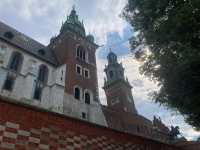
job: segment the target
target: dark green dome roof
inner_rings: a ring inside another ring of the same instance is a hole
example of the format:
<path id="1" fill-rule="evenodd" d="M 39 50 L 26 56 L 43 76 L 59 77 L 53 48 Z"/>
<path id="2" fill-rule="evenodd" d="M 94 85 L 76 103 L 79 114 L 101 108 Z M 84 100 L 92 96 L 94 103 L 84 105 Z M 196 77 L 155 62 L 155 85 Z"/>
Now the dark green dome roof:
<path id="1" fill-rule="evenodd" d="M 107 57 L 109 64 L 117 63 L 117 56 L 113 51 L 112 53 L 111 49 Z"/>
<path id="2" fill-rule="evenodd" d="M 87 36 L 87 40 L 93 43 L 94 43 L 94 36 L 90 34 L 88 35 Z"/>
<path id="3" fill-rule="evenodd" d="M 70 14 L 67 18 L 67 19 L 63 25 L 62 26 L 60 31 L 61 33 L 66 31 L 67 30 L 71 30 L 76 32 L 83 36 L 85 36 L 85 30 L 83 22 L 79 21 L 78 14 L 77 16 L 75 8 L 73 8 Z"/>

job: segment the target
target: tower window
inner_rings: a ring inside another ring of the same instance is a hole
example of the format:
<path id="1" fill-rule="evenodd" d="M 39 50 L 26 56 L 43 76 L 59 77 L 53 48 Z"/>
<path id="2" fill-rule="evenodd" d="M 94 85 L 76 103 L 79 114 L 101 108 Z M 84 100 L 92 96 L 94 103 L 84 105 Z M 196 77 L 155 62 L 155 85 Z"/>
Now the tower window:
<path id="1" fill-rule="evenodd" d="M 89 70 L 85 68 L 84 71 L 84 76 L 85 78 L 89 78 L 90 77 Z"/>
<path id="2" fill-rule="evenodd" d="M 76 72 L 80 75 L 82 75 L 82 67 L 78 65 L 76 65 Z"/>
<path id="3" fill-rule="evenodd" d="M 110 78 L 113 78 L 114 74 L 113 75 L 113 71 L 109 71 L 109 74 Z"/>
<path id="4" fill-rule="evenodd" d="M 10 60 L 9 69 L 10 69 L 17 72 L 20 70 L 23 60 L 23 57 L 21 53 L 17 52 L 13 52 Z"/>
<path id="5" fill-rule="evenodd" d="M 14 84 L 15 79 L 11 76 L 8 75 L 5 81 L 3 88 L 5 90 L 12 91 Z"/>
<path id="6" fill-rule="evenodd" d="M 90 104 L 90 95 L 87 91 L 85 94 L 85 102 L 86 104 Z"/>
<path id="7" fill-rule="evenodd" d="M 84 48 L 83 46 L 79 46 L 76 51 L 76 57 L 84 61 L 87 61 L 87 53 Z"/>
<path id="8" fill-rule="evenodd" d="M 80 91 L 80 90 L 77 86 L 74 90 L 74 97 L 79 100 L 80 100 L 80 94 L 81 96 Z"/>

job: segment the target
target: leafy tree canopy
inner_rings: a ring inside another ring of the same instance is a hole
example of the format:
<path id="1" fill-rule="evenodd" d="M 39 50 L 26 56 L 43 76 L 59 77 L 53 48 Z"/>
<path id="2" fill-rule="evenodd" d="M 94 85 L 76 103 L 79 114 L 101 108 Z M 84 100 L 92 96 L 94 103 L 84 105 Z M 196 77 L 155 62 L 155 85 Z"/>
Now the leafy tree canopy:
<path id="1" fill-rule="evenodd" d="M 186 121 L 200 131 L 200 0 L 129 0 L 125 8 L 124 7 L 123 15 L 126 19 L 133 27 L 137 34 L 130 41 L 133 52 L 138 46 L 143 48 L 135 52 L 137 59 L 142 57 L 143 64 L 140 69 L 141 73 L 158 82 L 161 87 L 159 91 L 154 93 L 155 102 L 162 104 L 178 111 L 185 116 Z M 149 49 L 148 51 L 144 51 L 144 47 Z"/>

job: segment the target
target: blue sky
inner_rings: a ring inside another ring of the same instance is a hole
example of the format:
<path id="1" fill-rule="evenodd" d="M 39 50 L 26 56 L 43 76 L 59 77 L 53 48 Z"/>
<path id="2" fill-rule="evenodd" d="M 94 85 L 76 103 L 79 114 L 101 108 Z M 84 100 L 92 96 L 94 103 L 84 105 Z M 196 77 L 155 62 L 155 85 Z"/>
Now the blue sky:
<path id="1" fill-rule="evenodd" d="M 52 0 L 47 2 L 47 0 L 1 0 L 0 5 L 0 20 L 27 35 L 46 45 L 48 44 L 51 37 L 59 33 L 62 22 L 66 20 L 67 14 L 71 12 L 72 5 L 76 4 L 76 9 L 79 15 L 80 19 L 83 19 L 87 33 L 90 33 L 94 35 L 96 43 L 100 45 L 104 45 L 104 47 L 98 49 L 97 54 L 97 61 L 99 84 L 99 89 L 101 102 L 106 105 L 105 93 L 101 88 L 103 85 L 103 80 L 104 76 L 103 70 L 106 63 L 106 55 L 110 46 L 114 52 L 118 54 L 120 62 L 122 62 L 126 70 L 125 73 L 133 87 L 133 94 L 136 106 L 140 114 L 152 120 L 153 115 L 159 116 L 166 125 L 179 125 L 184 136 L 185 136 L 189 139 L 195 139 L 200 133 L 193 130 L 191 126 L 187 125 L 184 121 L 183 117 L 177 113 L 160 106 L 152 102 L 151 98 L 147 95 L 151 92 L 158 89 L 155 83 L 150 81 L 139 73 L 138 69 L 141 64 L 135 60 L 129 52 L 129 45 L 127 41 L 133 33 L 133 29 L 119 16 L 126 3 L 126 0 L 61 0 Z"/>

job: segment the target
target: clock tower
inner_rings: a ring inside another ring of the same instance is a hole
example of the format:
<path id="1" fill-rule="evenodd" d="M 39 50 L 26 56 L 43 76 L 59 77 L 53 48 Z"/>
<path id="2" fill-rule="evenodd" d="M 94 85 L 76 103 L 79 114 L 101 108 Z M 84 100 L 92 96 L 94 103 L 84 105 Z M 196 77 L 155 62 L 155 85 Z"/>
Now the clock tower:
<path id="1" fill-rule="evenodd" d="M 133 98 L 131 88 L 132 90 L 132 87 L 128 81 L 128 79 L 125 79 L 124 73 L 124 69 L 121 63 L 118 63 L 117 56 L 116 54 L 111 51 L 110 52 L 107 57 L 108 63 L 105 68 L 104 70 L 106 74 L 106 79 L 105 77 L 104 85 L 103 89 L 104 89 L 106 94 L 108 107 L 116 111 L 121 111 L 137 114 L 137 110 L 136 110 Z"/>

